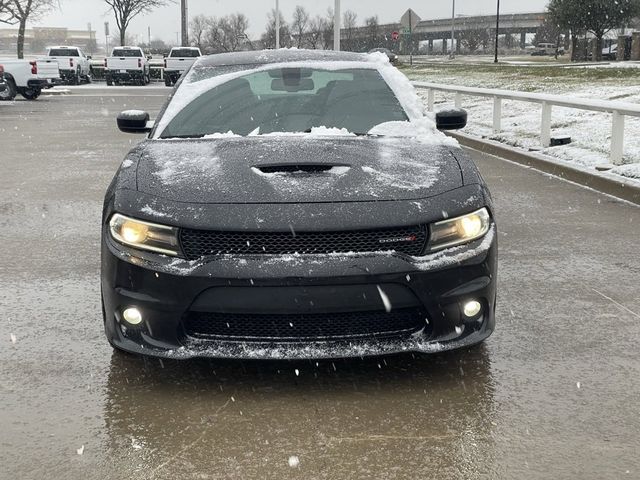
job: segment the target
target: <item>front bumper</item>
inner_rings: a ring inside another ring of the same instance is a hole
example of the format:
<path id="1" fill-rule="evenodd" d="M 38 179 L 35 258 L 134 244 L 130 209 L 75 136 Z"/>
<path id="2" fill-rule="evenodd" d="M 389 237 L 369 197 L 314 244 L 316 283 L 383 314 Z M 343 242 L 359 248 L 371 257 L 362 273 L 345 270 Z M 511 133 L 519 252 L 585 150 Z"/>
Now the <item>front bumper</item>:
<path id="1" fill-rule="evenodd" d="M 494 226 L 485 238 L 464 246 L 418 258 L 390 254 L 273 257 L 269 256 L 225 257 L 207 261 L 193 262 L 130 250 L 113 242 L 104 232 L 102 246 L 102 287 L 106 335 L 114 347 L 134 353 L 160 357 L 184 359 L 196 357 L 265 359 L 320 359 L 374 356 L 407 352 L 433 353 L 478 344 L 491 335 L 495 326 L 497 251 L 496 231 Z M 195 337 L 186 333 L 184 320 L 194 311 L 231 314 L 237 311 L 285 315 L 298 312 L 325 313 L 386 309 L 382 295 L 369 295 L 380 286 L 392 309 L 409 307 L 418 309 L 426 318 L 425 327 L 410 333 L 379 337 L 309 339 L 305 340 L 214 338 Z M 484 310 L 477 318 L 466 319 L 462 313 L 462 305 L 471 299 L 481 301 Z M 144 321 L 136 328 L 122 320 L 123 309 L 136 306 L 142 313 Z M 334 298 L 326 292 L 337 292 Z"/>

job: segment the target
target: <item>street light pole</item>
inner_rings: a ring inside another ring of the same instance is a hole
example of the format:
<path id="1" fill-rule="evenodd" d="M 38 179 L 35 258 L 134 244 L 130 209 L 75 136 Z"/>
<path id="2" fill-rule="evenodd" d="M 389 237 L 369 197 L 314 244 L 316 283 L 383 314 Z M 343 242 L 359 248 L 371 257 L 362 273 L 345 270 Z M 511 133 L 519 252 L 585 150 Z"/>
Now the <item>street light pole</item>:
<path id="1" fill-rule="evenodd" d="M 181 43 L 183 47 L 187 47 L 189 43 L 189 39 L 188 24 L 189 24 L 188 17 L 188 0 L 181 0 L 181 28 L 182 34 Z"/>
<path id="2" fill-rule="evenodd" d="M 452 15 L 451 39 L 451 50 L 450 57 L 451 59 L 455 58 L 455 49 L 454 45 L 455 39 L 455 0 L 453 0 Z"/>
<path id="3" fill-rule="evenodd" d="M 341 0 L 335 0 L 334 17 L 334 51 L 340 51 L 341 47 Z"/>
<path id="4" fill-rule="evenodd" d="M 498 64 L 498 47 L 499 37 L 500 15 L 500 0 L 497 0 L 497 11 L 496 26 L 495 47 L 495 54 L 494 63 Z"/>
<path id="5" fill-rule="evenodd" d="M 276 0 L 276 9 L 275 18 L 276 40 L 276 49 L 280 49 L 280 13 L 279 0 Z"/>

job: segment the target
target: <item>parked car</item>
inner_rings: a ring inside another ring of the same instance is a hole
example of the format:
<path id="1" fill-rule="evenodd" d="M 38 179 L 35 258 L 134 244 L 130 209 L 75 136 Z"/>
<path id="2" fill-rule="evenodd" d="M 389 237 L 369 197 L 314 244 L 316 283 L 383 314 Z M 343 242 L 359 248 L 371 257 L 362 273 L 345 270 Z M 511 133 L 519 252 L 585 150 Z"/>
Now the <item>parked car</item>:
<path id="1" fill-rule="evenodd" d="M 384 53 L 392 64 L 396 64 L 399 62 L 399 58 L 398 55 L 397 55 L 386 48 L 376 48 L 371 50 L 370 49 L 369 53 L 373 53 L 377 52 Z"/>
<path id="2" fill-rule="evenodd" d="M 169 87 L 175 85 L 182 74 L 189 69 L 202 54 L 199 48 L 193 47 L 175 47 L 177 48 L 172 48 L 169 54 L 164 60 L 164 75 L 165 85 Z"/>
<path id="3" fill-rule="evenodd" d="M 118 85 L 124 83 L 133 83 L 139 85 L 146 85 L 150 83 L 150 73 L 149 60 L 145 55 L 141 48 L 124 46 L 114 48 L 110 57 L 105 58 L 105 76 L 107 84 L 110 86 L 114 84 Z"/>
<path id="4" fill-rule="evenodd" d="M 357 357 L 404 352 L 433 352 L 470 346 L 482 342 L 493 332 L 497 274 L 497 235 L 491 196 L 473 161 L 456 143 L 437 130 L 464 128 L 467 112 L 453 110 L 426 117 L 419 96 L 405 75 L 378 56 L 341 52 L 282 50 L 223 54 L 199 58 L 180 83 L 154 123 L 145 111 L 124 111 L 117 119 L 122 132 L 149 134 L 126 157 L 106 193 L 103 211 L 101 277 L 105 333 L 114 348 L 138 354 L 182 359 L 191 357 L 312 358 Z"/>
<path id="5" fill-rule="evenodd" d="M 541 43 L 531 52 L 531 56 L 555 56 L 557 51 L 557 55 L 565 55 L 565 50 L 563 46 L 559 46 L 553 43 Z"/>
<path id="6" fill-rule="evenodd" d="M 76 85 L 84 81 L 90 84 L 91 80 L 91 68 L 90 63 L 91 57 L 85 55 L 81 49 L 77 47 L 67 46 L 59 46 L 55 47 L 49 47 L 47 51 L 47 58 L 57 61 L 59 68 L 61 78 L 68 84 Z"/>
<path id="7" fill-rule="evenodd" d="M 603 48 L 602 52 L 602 56 L 603 60 L 616 60 L 617 58 L 617 44 L 614 44 L 609 47 L 605 48 Z"/>
<path id="8" fill-rule="evenodd" d="M 0 63 L 4 65 L 4 76 L 8 87 L 4 94 L 0 96 L 0 100 L 13 100 L 18 93 L 28 100 L 34 100 L 39 97 L 43 89 L 49 89 L 56 85 L 60 80 L 58 66 L 56 62 L 48 63 L 46 61 L 36 60 L 0 59 Z"/>

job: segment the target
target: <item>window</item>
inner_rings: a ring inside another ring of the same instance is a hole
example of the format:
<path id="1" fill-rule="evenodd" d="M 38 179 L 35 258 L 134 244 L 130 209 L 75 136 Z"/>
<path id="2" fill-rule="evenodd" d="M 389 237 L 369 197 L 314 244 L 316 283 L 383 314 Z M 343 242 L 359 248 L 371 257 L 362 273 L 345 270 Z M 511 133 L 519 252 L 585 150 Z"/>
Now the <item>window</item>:
<path id="1" fill-rule="evenodd" d="M 114 49 L 112 55 L 114 57 L 143 57 L 143 53 L 139 50 L 119 49 Z"/>
<path id="2" fill-rule="evenodd" d="M 49 52 L 49 56 L 58 57 L 80 57 L 79 53 L 77 49 L 51 49 Z"/>
<path id="3" fill-rule="evenodd" d="M 241 135 L 247 135 L 251 133 L 266 134 L 276 132 L 305 132 L 314 127 L 344 128 L 353 133 L 367 134 L 375 125 L 391 121 L 407 121 L 408 117 L 392 91 L 376 69 L 353 69 L 336 71 L 308 68 L 279 68 L 248 73 L 209 90 L 185 106 L 169 123 L 161 134 L 161 138 L 182 137 L 200 137 L 210 134 L 231 132 Z M 173 101 L 180 101 L 179 90 Z"/>

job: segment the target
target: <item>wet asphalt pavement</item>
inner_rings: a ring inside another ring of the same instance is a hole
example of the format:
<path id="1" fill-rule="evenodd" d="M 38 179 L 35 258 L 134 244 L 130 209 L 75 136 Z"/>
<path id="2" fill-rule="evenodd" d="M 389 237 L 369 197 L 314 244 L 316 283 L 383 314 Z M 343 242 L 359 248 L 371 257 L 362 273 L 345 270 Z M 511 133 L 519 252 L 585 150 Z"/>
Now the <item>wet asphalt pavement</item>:
<path id="1" fill-rule="evenodd" d="M 141 139 L 116 132 L 115 117 L 120 110 L 139 107 L 156 114 L 169 90 L 162 88 L 74 88 L 72 95 L 0 104 L 0 440 L 0 479 L 149 479 L 296 478 L 571 479 L 640 478 L 640 306 L 640 208 L 498 159 L 474 154 L 496 200 L 500 234 L 500 283 L 496 334 L 480 348 L 441 355 L 313 363 L 201 361 L 165 362 L 114 355 L 103 337 L 99 290 L 99 243 L 102 195 L 128 148 Z"/>

